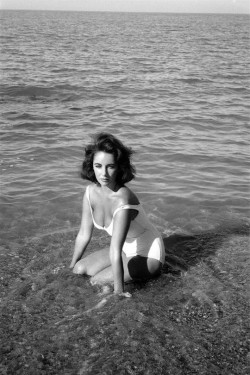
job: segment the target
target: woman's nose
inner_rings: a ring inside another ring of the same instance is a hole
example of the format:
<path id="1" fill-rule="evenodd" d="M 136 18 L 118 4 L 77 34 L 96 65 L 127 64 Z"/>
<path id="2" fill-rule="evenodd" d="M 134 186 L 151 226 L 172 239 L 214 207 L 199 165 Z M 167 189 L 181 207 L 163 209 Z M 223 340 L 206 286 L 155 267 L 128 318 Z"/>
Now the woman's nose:
<path id="1" fill-rule="evenodd" d="M 104 175 L 102 176 L 107 176 L 108 174 L 108 170 L 105 168 L 103 168 L 102 174 Z"/>

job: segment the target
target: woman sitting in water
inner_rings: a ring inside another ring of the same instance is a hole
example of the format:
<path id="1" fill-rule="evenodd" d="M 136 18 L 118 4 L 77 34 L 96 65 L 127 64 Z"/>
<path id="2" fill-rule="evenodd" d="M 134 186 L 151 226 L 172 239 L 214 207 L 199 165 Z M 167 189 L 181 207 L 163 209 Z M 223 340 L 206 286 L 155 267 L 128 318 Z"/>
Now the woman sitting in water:
<path id="1" fill-rule="evenodd" d="M 132 151 L 121 143 L 117 138 L 110 134 L 102 133 L 96 136 L 93 144 L 88 145 L 85 150 L 85 157 L 82 167 L 81 177 L 92 182 L 86 189 L 83 200 L 83 205 L 81 225 L 76 240 L 72 261 L 70 266 L 75 274 L 85 274 L 91 276 L 91 283 L 101 285 L 114 283 L 114 293 L 130 296 L 124 292 L 124 283 L 131 280 L 146 279 L 159 275 L 165 258 L 165 251 L 163 242 L 159 233 L 149 221 L 137 197 L 125 184 L 133 179 L 135 171 L 130 161 Z M 110 247 L 95 252 L 82 259 L 81 258 L 91 238 L 94 225 L 98 229 L 105 230 L 111 237 Z"/>

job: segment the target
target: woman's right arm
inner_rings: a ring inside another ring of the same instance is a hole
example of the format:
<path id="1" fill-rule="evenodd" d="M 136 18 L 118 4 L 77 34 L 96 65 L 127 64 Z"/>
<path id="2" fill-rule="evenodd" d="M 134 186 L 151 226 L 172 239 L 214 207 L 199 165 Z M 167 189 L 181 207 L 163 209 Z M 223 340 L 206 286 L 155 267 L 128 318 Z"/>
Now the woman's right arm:
<path id="1" fill-rule="evenodd" d="M 88 200 L 85 192 L 83 199 L 82 214 L 80 229 L 76 238 L 75 243 L 74 251 L 72 259 L 70 266 L 70 268 L 73 268 L 78 260 L 81 258 L 92 236 L 93 228 L 93 222 L 91 213 Z"/>

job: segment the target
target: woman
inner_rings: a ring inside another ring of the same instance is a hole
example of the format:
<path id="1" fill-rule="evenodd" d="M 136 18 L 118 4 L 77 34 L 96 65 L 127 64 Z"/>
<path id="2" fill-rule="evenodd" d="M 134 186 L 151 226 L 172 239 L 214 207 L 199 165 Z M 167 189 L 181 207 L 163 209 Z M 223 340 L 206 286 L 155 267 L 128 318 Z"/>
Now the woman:
<path id="1" fill-rule="evenodd" d="M 124 283 L 131 280 L 146 279 L 159 275 L 165 258 L 165 251 L 161 236 L 149 221 L 137 197 L 125 184 L 133 179 L 135 171 L 130 161 L 132 151 L 121 143 L 116 137 L 107 133 L 101 133 L 96 136 L 93 144 L 88 145 L 85 150 L 85 157 L 82 167 L 81 177 L 92 182 L 87 188 L 83 200 L 83 205 L 81 225 L 76 240 L 72 261 L 70 266 L 75 274 L 85 274 L 90 276 L 93 284 L 105 284 L 114 283 L 114 293 L 124 295 Z M 105 230 L 111 237 L 110 247 L 93 253 L 82 259 L 81 258 L 91 238 L 94 226 L 99 229 Z"/>

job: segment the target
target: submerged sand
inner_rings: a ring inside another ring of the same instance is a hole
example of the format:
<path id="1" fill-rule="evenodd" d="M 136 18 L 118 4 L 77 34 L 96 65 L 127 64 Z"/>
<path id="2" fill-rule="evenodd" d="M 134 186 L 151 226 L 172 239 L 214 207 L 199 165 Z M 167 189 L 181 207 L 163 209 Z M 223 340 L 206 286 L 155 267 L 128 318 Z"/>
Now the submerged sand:
<path id="1" fill-rule="evenodd" d="M 244 224 L 225 229 L 221 228 L 206 233 L 186 234 L 176 233 L 165 239 L 167 251 L 167 262 L 160 277 L 145 283 L 130 284 L 125 287 L 134 295 L 129 299 L 122 299 L 109 294 L 104 296 L 99 289 L 91 286 L 88 278 L 72 274 L 68 267 L 76 233 L 72 232 L 48 234 L 37 238 L 26 239 L 22 244 L 13 242 L 1 247 L 1 319 L 0 374 L 30 375 L 51 374 L 59 375 L 112 374 L 170 375 L 189 374 L 210 375 L 214 374 L 241 375 L 249 373 L 250 357 L 249 316 L 249 247 L 248 226 Z M 108 243 L 108 239 L 96 232 L 89 251 L 97 250 Z"/>

